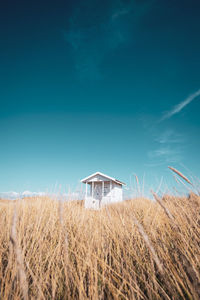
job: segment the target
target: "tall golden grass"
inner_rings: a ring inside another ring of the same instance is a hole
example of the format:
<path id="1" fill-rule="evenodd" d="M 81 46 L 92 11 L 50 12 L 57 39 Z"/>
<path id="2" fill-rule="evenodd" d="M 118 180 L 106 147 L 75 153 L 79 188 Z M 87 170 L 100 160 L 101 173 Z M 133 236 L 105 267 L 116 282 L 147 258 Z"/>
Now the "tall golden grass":
<path id="1" fill-rule="evenodd" d="M 173 197 L 166 196 L 156 202 L 146 199 L 135 199 L 126 201 L 120 204 L 108 206 L 99 211 L 85 210 L 81 202 L 61 202 L 43 197 L 43 198 L 20 200 L 16 202 L 0 202 L 0 299 L 7 299 L 146 299 L 199 299 L 200 295 L 199 288 L 199 253 L 199 228 L 200 222 L 199 217 L 200 197 L 192 193 L 189 198 Z M 170 213 L 170 218 L 166 211 Z"/>

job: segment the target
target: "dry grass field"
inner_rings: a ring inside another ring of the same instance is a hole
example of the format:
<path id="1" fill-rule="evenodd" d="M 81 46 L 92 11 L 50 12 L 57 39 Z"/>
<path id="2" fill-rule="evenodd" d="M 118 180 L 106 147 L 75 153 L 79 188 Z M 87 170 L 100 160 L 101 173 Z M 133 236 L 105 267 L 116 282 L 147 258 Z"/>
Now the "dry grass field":
<path id="1" fill-rule="evenodd" d="M 25 199 L 13 202 L 0 201 L 0 299 L 196 299 L 200 299 L 199 272 L 200 222 L 199 218 L 200 198 L 193 193 L 189 198 L 165 197 L 156 202 L 146 199 L 133 199 L 120 204 L 109 206 L 99 211 L 84 210 L 82 202 L 61 202 L 46 198 Z"/>

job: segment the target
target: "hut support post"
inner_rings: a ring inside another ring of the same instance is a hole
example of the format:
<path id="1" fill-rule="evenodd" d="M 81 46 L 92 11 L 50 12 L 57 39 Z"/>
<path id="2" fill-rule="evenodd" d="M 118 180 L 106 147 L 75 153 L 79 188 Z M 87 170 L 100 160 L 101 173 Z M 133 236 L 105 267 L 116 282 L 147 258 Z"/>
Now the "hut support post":
<path id="1" fill-rule="evenodd" d="M 88 194 L 87 190 L 88 186 L 87 181 L 86 183 L 86 197 L 87 199 L 87 194 Z"/>
<path id="2" fill-rule="evenodd" d="M 92 197 L 93 199 L 94 191 L 94 181 L 92 181 Z"/>

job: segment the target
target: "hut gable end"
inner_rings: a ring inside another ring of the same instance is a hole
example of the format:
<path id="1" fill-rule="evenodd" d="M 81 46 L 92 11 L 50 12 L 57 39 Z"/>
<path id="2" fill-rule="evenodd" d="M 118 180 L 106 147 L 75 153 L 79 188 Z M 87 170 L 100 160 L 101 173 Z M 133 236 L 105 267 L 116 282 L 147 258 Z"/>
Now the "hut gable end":
<path id="1" fill-rule="evenodd" d="M 97 174 L 93 176 L 88 179 L 88 182 L 103 181 L 108 181 L 108 178 L 105 177 L 101 175 Z"/>
<path id="2" fill-rule="evenodd" d="M 120 185 L 124 185 L 126 184 L 112 177 L 106 175 L 100 172 L 97 172 L 81 180 L 81 182 L 86 183 L 86 182 L 99 181 L 113 181 L 119 184 Z"/>

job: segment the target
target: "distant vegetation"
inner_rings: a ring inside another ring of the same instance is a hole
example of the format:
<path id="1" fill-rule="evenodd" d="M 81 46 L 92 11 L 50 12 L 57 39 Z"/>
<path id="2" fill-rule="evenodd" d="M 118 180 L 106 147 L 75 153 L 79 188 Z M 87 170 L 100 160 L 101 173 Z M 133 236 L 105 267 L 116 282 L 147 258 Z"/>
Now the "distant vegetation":
<path id="1" fill-rule="evenodd" d="M 39 198 L 20 200 L 16 202 L 0 202 L 0 291 L 1 299 L 159 299 L 199 299 L 199 232 L 199 217 L 200 197 L 191 193 L 190 198 L 166 197 L 155 202 L 147 199 L 135 199 L 103 208 L 101 211 L 93 211 L 85 210 L 82 202 L 76 201 L 62 203 L 46 198 Z"/>

